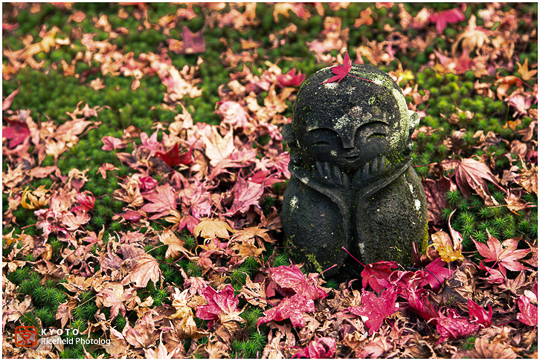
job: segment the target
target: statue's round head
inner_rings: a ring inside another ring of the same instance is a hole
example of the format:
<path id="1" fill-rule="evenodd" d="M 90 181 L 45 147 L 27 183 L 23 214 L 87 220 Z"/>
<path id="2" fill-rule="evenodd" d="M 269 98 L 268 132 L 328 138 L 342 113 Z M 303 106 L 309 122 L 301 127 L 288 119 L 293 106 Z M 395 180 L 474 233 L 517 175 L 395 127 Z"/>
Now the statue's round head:
<path id="1" fill-rule="evenodd" d="M 329 67 L 317 72 L 304 82 L 297 97 L 291 125 L 284 128 L 284 135 L 291 149 L 291 159 L 293 163 L 311 166 L 318 162 L 326 162 L 338 166 L 345 171 L 355 171 L 376 157 L 383 155 L 392 163 L 400 163 L 411 148 L 410 131 L 418 124 L 418 115 L 409 113 L 402 90 L 389 75 L 373 66 L 354 64 L 348 75 L 339 82 L 323 83 L 335 75 Z"/>

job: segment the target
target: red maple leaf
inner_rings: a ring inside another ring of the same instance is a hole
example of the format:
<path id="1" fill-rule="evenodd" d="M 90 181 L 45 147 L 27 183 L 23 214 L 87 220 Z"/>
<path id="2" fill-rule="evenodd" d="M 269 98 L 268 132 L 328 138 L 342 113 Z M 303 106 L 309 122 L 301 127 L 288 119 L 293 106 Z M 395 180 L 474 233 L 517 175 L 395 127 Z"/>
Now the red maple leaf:
<path id="1" fill-rule="evenodd" d="M 160 152 L 156 152 L 156 156 L 161 159 L 166 163 L 172 168 L 173 168 L 180 164 L 189 165 L 193 163 L 192 155 L 193 149 L 193 144 L 187 152 L 180 155 L 179 150 L 178 143 L 174 143 L 176 144 L 168 151 L 164 153 Z"/>
<path id="2" fill-rule="evenodd" d="M 277 80 L 280 85 L 286 87 L 292 86 L 293 87 L 299 86 L 304 80 L 305 79 L 305 75 L 300 72 L 296 75 L 296 69 L 292 69 L 284 75 L 281 75 L 277 76 Z"/>
<path id="3" fill-rule="evenodd" d="M 492 315 L 493 313 L 491 305 L 489 305 L 489 312 L 487 312 L 481 307 L 473 301 L 469 299 L 468 303 L 469 317 L 470 321 L 481 325 L 486 328 L 490 327 L 492 322 Z"/>
<path id="4" fill-rule="evenodd" d="M 291 289 L 298 294 L 308 299 L 315 300 L 319 300 L 324 298 L 327 296 L 326 292 L 316 285 L 314 279 L 308 279 L 299 268 L 291 264 L 291 266 L 281 266 L 270 269 L 270 273 L 273 280 L 281 287 L 287 289 Z"/>
<path id="5" fill-rule="evenodd" d="M 336 343 L 334 339 L 329 337 L 320 337 L 322 338 L 317 338 L 309 343 L 308 346 L 301 351 L 296 353 L 292 358 L 301 358 L 301 357 L 313 359 L 324 359 L 333 358 L 336 351 Z"/>
<path id="6" fill-rule="evenodd" d="M 380 261 L 378 262 L 366 265 L 365 269 L 361 272 L 362 282 L 362 287 L 365 289 L 368 283 L 375 292 L 379 292 L 385 288 L 377 281 L 380 280 L 386 280 L 392 272 L 391 268 L 397 268 L 399 263 L 392 261 Z"/>
<path id="7" fill-rule="evenodd" d="M 468 319 L 464 317 L 458 315 L 457 311 L 453 309 L 448 309 L 448 316 L 445 316 L 441 313 L 437 319 L 437 323 L 436 330 L 440 333 L 442 337 L 438 340 L 436 344 L 438 344 L 444 341 L 449 338 L 454 339 L 467 336 L 477 332 L 479 328 L 479 325 L 470 323 Z"/>
<path id="8" fill-rule="evenodd" d="M 265 316 L 260 318 L 257 323 L 257 328 L 261 324 L 273 321 L 281 321 L 286 319 L 290 319 L 293 326 L 296 327 L 302 328 L 306 325 L 303 319 L 303 312 L 315 312 L 314 301 L 296 293 L 294 296 L 283 299 L 279 305 L 264 312 Z"/>
<path id="9" fill-rule="evenodd" d="M 518 300 L 518 305 L 520 312 L 517 316 L 517 319 L 521 322 L 529 326 L 533 326 L 533 327 L 538 325 L 538 307 L 531 303 L 529 298 L 523 294 Z"/>
<path id="10" fill-rule="evenodd" d="M 361 316 L 369 330 L 370 335 L 375 332 L 382 326 L 382 324 L 385 318 L 395 313 L 398 309 L 396 302 L 398 294 L 398 291 L 396 288 L 386 289 L 378 299 L 375 294 L 371 292 L 363 290 L 361 300 L 363 306 L 357 307 L 352 307 L 345 309 L 348 311 L 358 316 Z"/>
<path id="11" fill-rule="evenodd" d="M 434 320 L 438 315 L 428 298 L 428 291 L 424 289 L 414 289 L 416 290 L 407 289 L 407 299 L 410 307 L 413 311 L 426 320 Z"/>
<path id="12" fill-rule="evenodd" d="M 149 219 L 156 219 L 169 214 L 169 211 L 176 209 L 176 197 L 174 189 L 170 185 L 166 184 L 156 188 L 153 192 L 143 195 L 143 199 L 144 198 L 152 203 L 145 204 L 141 209 L 141 211 L 151 213 L 157 213 Z"/>
<path id="13" fill-rule="evenodd" d="M 10 148 L 14 148 L 18 145 L 23 143 L 30 138 L 30 131 L 26 123 L 26 122 L 8 119 L 7 121 L 11 126 L 3 128 L 2 133 L 2 137 L 10 140 L 8 147 Z"/>
<path id="14" fill-rule="evenodd" d="M 240 177 L 238 177 L 237 181 L 234 187 L 234 200 L 233 204 L 230 210 L 224 216 L 231 216 L 238 212 L 244 213 L 249 210 L 250 206 L 253 205 L 260 210 L 259 201 L 262 196 L 264 192 L 264 184 L 259 184 L 249 181 L 247 181 Z"/>
<path id="15" fill-rule="evenodd" d="M 444 208 L 447 208 L 448 204 L 447 205 L 446 195 L 448 191 L 456 189 L 456 185 L 449 179 L 445 177 L 441 177 L 438 181 L 431 179 L 422 180 L 423 186 L 426 196 L 428 211 L 428 220 L 434 224 L 438 224 L 442 223 L 442 212 Z"/>
<path id="16" fill-rule="evenodd" d="M 500 187 L 495 177 L 491 172 L 488 166 L 483 163 L 473 159 L 469 158 L 458 161 L 458 166 L 451 176 L 455 176 L 457 185 L 462 193 L 468 199 L 471 195 L 471 187 L 480 196 L 484 199 L 485 203 L 491 205 L 495 204 L 490 195 L 487 186 L 486 180 L 492 183 L 503 191 L 506 192 L 503 188 Z"/>
<path id="17" fill-rule="evenodd" d="M 337 75 L 330 78 L 322 83 L 320 84 L 331 83 L 337 81 L 339 82 L 344 79 L 347 75 L 351 75 L 353 77 L 373 83 L 371 80 L 360 78 L 350 74 L 349 73 L 352 67 L 352 62 L 349 57 L 348 52 L 347 53 L 346 51 L 344 60 L 343 65 L 338 65 L 332 68 L 332 72 Z"/>
<path id="18" fill-rule="evenodd" d="M 505 268 L 512 271 L 520 271 L 525 270 L 528 268 L 516 260 L 518 260 L 526 256 L 530 251 L 530 249 L 517 250 L 518 241 L 522 238 L 515 238 L 506 240 L 502 243 L 488 232 L 488 237 L 487 245 L 477 242 L 473 239 L 479 253 L 485 258 L 484 262 L 497 262 L 492 267 L 498 266 L 499 269 L 504 276 L 506 273 L 504 269 Z"/>
<path id="19" fill-rule="evenodd" d="M 208 327 L 211 327 L 214 321 L 220 320 L 222 322 L 226 322 L 232 320 L 241 320 L 238 315 L 242 312 L 237 309 L 239 301 L 238 296 L 234 297 L 234 290 L 230 284 L 219 292 L 214 290 L 211 286 L 207 286 L 202 293 L 208 303 L 207 305 L 197 306 L 196 315 L 199 319 L 209 320 Z"/>
<path id="20" fill-rule="evenodd" d="M 444 282 L 444 280 L 450 278 L 453 272 L 449 269 L 445 267 L 445 262 L 439 257 L 426 266 L 425 269 L 427 276 L 427 280 L 434 292 L 438 292 Z"/>
<path id="21" fill-rule="evenodd" d="M 447 10 L 441 12 L 437 14 L 431 15 L 429 19 L 431 23 L 436 23 L 436 29 L 439 34 L 443 32 L 447 25 L 447 23 L 454 23 L 465 20 L 465 15 L 461 12 L 465 10 L 466 5 L 465 4 L 461 11 L 459 8 Z"/>

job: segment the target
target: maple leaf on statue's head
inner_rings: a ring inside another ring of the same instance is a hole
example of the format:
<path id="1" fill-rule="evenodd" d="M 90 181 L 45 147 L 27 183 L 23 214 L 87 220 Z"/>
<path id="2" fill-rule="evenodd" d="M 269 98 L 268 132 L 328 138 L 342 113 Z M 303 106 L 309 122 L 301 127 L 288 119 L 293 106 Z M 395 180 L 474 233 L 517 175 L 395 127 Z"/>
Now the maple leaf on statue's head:
<path id="1" fill-rule="evenodd" d="M 350 71 L 352 67 L 352 62 L 349 57 L 348 52 L 346 52 L 345 55 L 344 62 L 343 60 L 343 65 L 338 65 L 334 67 L 330 70 L 336 75 L 332 77 L 323 82 L 322 84 L 331 83 L 337 81 L 338 83 L 342 80 L 348 75 L 349 75 L 358 79 L 359 79 L 373 83 L 373 81 L 366 79 L 357 77 L 353 75 L 349 74 Z"/>

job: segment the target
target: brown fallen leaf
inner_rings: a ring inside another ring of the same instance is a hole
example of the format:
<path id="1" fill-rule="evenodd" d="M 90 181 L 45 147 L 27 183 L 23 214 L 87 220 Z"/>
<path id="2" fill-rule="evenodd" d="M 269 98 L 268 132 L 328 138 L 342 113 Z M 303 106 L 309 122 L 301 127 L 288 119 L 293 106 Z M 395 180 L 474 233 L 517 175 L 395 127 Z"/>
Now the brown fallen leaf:
<path id="1" fill-rule="evenodd" d="M 523 64 L 517 64 L 519 65 L 518 72 L 522 77 L 523 80 L 526 81 L 530 80 L 533 76 L 537 74 L 538 70 L 530 70 L 529 72 L 528 65 L 528 59 L 526 58 Z"/>
<path id="2" fill-rule="evenodd" d="M 472 352 L 472 358 L 489 359 L 513 359 L 518 358 L 518 355 L 513 351 L 511 346 L 507 345 L 497 342 L 490 342 L 489 340 L 482 338 L 477 338 L 475 341 L 475 348 Z"/>
<path id="3" fill-rule="evenodd" d="M 458 161 L 458 165 L 452 176 L 456 176 L 456 183 L 460 190 L 466 198 L 470 197 L 472 193 L 471 188 L 481 197 L 483 198 L 486 205 L 498 205 L 497 201 L 490 195 L 487 186 L 486 180 L 492 183 L 504 192 L 506 191 L 501 187 L 499 185 L 497 180 L 487 165 L 472 158 L 468 158 Z"/>
<path id="4" fill-rule="evenodd" d="M 217 220 L 208 219 L 204 218 L 195 228 L 193 234 L 197 237 L 202 237 L 206 239 L 211 239 L 216 237 L 224 239 L 229 239 L 229 231 L 231 234 L 235 232 L 234 231 L 229 224 L 223 221 Z"/>
<path id="5" fill-rule="evenodd" d="M 165 258 L 169 258 L 170 257 L 174 259 L 178 258 L 182 255 L 186 255 L 188 258 L 193 256 L 185 247 L 184 249 L 184 241 L 177 237 L 172 230 L 166 229 L 163 233 L 158 236 L 161 242 L 169 246 L 166 252 Z"/>
<path id="6" fill-rule="evenodd" d="M 122 282 L 123 286 L 131 282 L 136 288 L 145 288 L 150 280 L 152 280 L 156 286 L 158 281 L 162 279 L 162 276 L 158 261 L 155 258 L 148 254 L 144 254 L 138 258 L 135 266 L 132 270 L 128 275 Z"/>

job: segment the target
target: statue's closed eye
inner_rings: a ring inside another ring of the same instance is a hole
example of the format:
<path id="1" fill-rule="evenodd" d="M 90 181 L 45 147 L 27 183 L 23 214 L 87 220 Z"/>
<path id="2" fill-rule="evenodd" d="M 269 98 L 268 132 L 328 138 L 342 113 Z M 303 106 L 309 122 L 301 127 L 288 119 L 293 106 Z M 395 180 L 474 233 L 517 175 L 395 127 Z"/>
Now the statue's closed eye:
<path id="1" fill-rule="evenodd" d="M 361 135 L 366 134 L 368 139 L 374 136 L 377 137 L 385 137 L 388 132 L 388 126 L 386 122 L 380 121 L 375 120 L 368 123 L 364 124 L 357 129 L 356 133 Z"/>
<path id="2" fill-rule="evenodd" d="M 334 131 L 329 129 L 321 128 L 316 129 L 308 130 L 308 135 L 310 142 L 311 146 L 317 146 L 334 145 L 339 139 L 339 135 Z"/>

